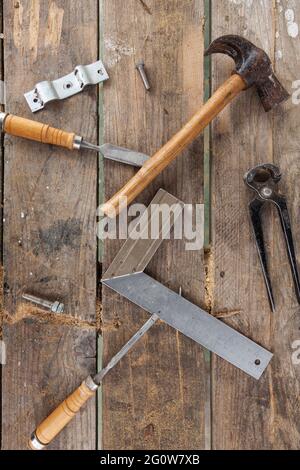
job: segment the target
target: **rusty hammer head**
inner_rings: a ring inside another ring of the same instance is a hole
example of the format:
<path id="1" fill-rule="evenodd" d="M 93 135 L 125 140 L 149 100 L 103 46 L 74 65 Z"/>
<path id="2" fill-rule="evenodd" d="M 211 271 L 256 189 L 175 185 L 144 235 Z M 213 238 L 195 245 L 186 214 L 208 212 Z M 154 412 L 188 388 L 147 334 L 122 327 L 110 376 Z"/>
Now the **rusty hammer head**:
<path id="1" fill-rule="evenodd" d="M 248 87 L 255 86 L 266 112 L 270 111 L 274 107 L 278 105 L 289 98 L 289 94 L 281 84 L 275 75 L 272 66 L 271 60 L 264 50 L 260 49 L 252 43 L 241 36 L 233 35 L 227 35 L 214 40 L 205 53 L 206 56 L 214 53 L 223 53 L 228 55 L 234 59 L 236 66 L 235 73 L 241 76 Z"/>

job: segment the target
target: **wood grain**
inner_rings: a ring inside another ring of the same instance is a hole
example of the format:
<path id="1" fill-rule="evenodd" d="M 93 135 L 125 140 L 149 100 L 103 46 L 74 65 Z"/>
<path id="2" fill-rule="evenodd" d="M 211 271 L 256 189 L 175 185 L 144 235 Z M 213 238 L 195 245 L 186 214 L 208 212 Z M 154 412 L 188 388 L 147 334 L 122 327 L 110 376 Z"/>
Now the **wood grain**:
<path id="1" fill-rule="evenodd" d="M 299 399 L 300 391 L 300 365 L 293 364 L 292 356 L 295 351 L 292 344 L 300 339 L 300 309 L 297 303 L 290 269 L 278 218 L 277 217 L 273 238 L 273 283 L 277 307 L 277 313 L 273 321 L 272 340 L 275 353 L 272 376 L 270 380 L 272 391 L 273 420 L 272 431 L 272 447 L 278 449 L 289 449 L 298 450 L 300 446 L 300 410 L 297 404 Z M 300 36 L 292 37 L 295 26 L 288 25 L 287 19 L 294 13 L 294 22 L 299 25 L 300 19 L 300 4 L 296 1 L 288 1 L 284 0 L 277 4 L 275 20 L 277 32 L 275 42 L 276 72 L 290 92 L 294 95 L 282 112 L 275 113 L 274 120 L 273 136 L 274 146 L 274 161 L 281 169 L 283 176 L 280 188 L 287 197 L 295 241 L 298 263 L 300 259 L 300 236 L 298 228 L 299 220 L 299 199 L 298 184 L 300 156 L 300 142 L 299 127 L 300 123 L 299 108 L 300 68 Z"/>
<path id="2" fill-rule="evenodd" d="M 293 99 L 274 112 L 265 115 L 254 89 L 249 90 L 219 116 L 213 124 L 213 250 L 207 267 L 206 294 L 215 312 L 237 311 L 226 322 L 274 352 L 275 356 L 265 376 L 258 383 L 214 356 L 212 374 L 212 443 L 214 449 L 298 449 L 300 445 L 298 396 L 300 367 L 292 364 L 293 342 L 299 339 L 299 312 L 277 215 L 268 208 L 265 214 L 266 239 L 277 310 L 275 315 L 271 314 L 249 221 L 247 204 L 252 197 L 242 181 L 243 174 L 253 165 L 268 161 L 277 163 L 283 171 L 281 190 L 287 195 L 299 260 L 300 244 L 297 228 L 299 199 L 296 189 L 299 176 L 299 36 L 293 37 L 295 29 L 288 21 L 299 22 L 300 8 L 298 0 L 283 0 L 279 2 L 212 0 L 213 38 L 230 32 L 243 35 L 266 50 L 274 60 L 278 77 L 294 95 Z M 7 136 L 5 142 L 4 261 L 5 318 L 9 320 L 4 330 L 8 362 L 2 370 L 2 449 L 25 449 L 31 432 L 95 367 L 95 333 L 94 329 L 96 272 L 94 235 L 97 165 L 94 153 L 81 155 Z M 136 0 L 101 0 L 102 50 L 111 78 L 105 85 L 103 108 L 104 140 L 154 155 L 203 104 L 203 0 Z M 209 446 L 209 365 L 201 348 L 163 324 L 159 322 L 106 379 L 103 389 L 103 434 L 99 423 L 98 436 L 104 436 L 97 445 L 106 449 L 201 449 Z M 72 70 L 77 63 L 89 63 L 97 59 L 97 3 L 91 0 L 84 2 L 34 0 L 4 1 L 5 25 L 5 68 L 7 76 L 7 111 L 32 118 L 22 94 L 43 78 L 53 79 Z M 204 261 L 199 253 L 185 251 L 183 242 L 165 241 L 149 268 L 150 274 L 175 291 L 182 285 L 182 294 L 191 301 L 204 305 Z M 161 186 L 185 202 L 203 201 L 203 141 L 201 137 L 138 197 L 137 201 L 148 204 Z M 104 365 L 149 316 L 105 288 L 103 294 L 103 313 Z M 96 141 L 97 119 L 96 89 L 92 87 L 68 101 L 52 103 L 38 116 L 41 121 L 84 135 L 87 140 Z M 95 403 L 91 401 L 52 445 L 50 449 L 92 449 L 96 447 Z M 29 315 L 20 298 L 24 290 L 43 296 L 63 300 L 77 325 L 63 326 L 57 316 L 51 321 Z M 107 200 L 134 175 L 135 170 L 113 162 L 105 162 L 105 196 Z M 234 64 L 229 58 L 213 56 L 213 91 L 229 77 Z M 134 66 L 142 57 L 145 61 L 152 88 L 151 93 L 146 93 Z M 104 270 L 108 267 L 124 241 L 105 241 Z"/>
<path id="3" fill-rule="evenodd" d="M 0 139 L 0 154 L 1 170 L 0 175 L 1 183 L 0 187 L 1 195 L 1 200 L 0 223 L 0 229 L 1 235 L 0 234 L 1 269 L 1 274 L 0 303 L 0 338 L 2 341 L 3 316 L 3 268 L 2 263 L 3 241 L 3 204 L 3 142 L 3 138 L 1 134 Z M 0 8 L 0 30 L 2 37 L 0 40 L 0 80 L 4 81 L 3 51 L 3 7 L 1 3 Z M 0 377 L 0 386 L 2 382 L 2 368 L 1 366 Z M 4 106 L 0 102 L 0 110 L 2 113 Z M 0 426 L 0 440 L 2 433 L 2 426 Z M 2 424 L 2 415 L 0 411 L 0 420 Z M 0 402 L 2 402 L 2 392 L 0 395 Z"/>
<path id="4" fill-rule="evenodd" d="M 199 0 L 166 2 L 161 0 L 132 1 L 111 0 L 100 2 L 104 12 L 103 21 L 104 61 L 108 66 L 111 80 L 104 93 L 104 140 L 153 155 L 203 104 L 203 2 Z M 160 322 L 149 333 L 119 365 L 110 374 L 103 385 L 103 443 L 98 444 L 106 449 L 204 449 L 205 364 L 202 348 Z M 182 241 L 165 241 L 149 267 L 149 274 L 176 291 L 182 286 L 182 295 L 197 304 L 204 300 L 204 270 L 201 252 L 186 251 Z M 136 200 L 148 205 L 160 187 L 186 202 L 195 203 L 203 200 L 202 178 L 203 142 L 201 137 L 152 183 Z M 149 316 L 108 290 L 103 289 L 103 315 L 104 365 Z M 134 170 L 112 162 L 105 162 L 105 195 L 107 200 L 134 174 Z M 152 88 L 151 93 L 146 93 L 134 65 L 142 58 L 145 62 Z M 105 240 L 104 270 L 106 270 L 123 242 Z"/>
<path id="5" fill-rule="evenodd" d="M 3 368 L 2 445 L 3 449 L 25 449 L 31 432 L 84 378 L 95 370 L 96 331 L 86 326 L 61 326 L 59 315 L 51 322 L 44 322 L 35 317 L 22 320 L 25 306 L 21 304 L 21 295 L 25 290 L 44 298 L 63 300 L 67 313 L 77 320 L 95 322 L 96 281 L 95 215 L 96 203 L 97 163 L 94 153 L 72 154 L 66 150 L 6 136 L 5 145 L 4 263 L 5 279 L 5 309 L 12 325 L 5 325 L 4 336 L 7 346 L 7 365 Z M 57 78 L 71 71 L 77 63 L 91 63 L 97 59 L 97 4 L 92 0 L 84 2 L 33 0 L 8 1 L 4 0 L 5 32 L 5 68 L 7 75 L 7 111 L 28 118 L 33 118 L 22 94 L 40 80 Z M 44 122 L 84 135 L 87 140 L 95 141 L 97 128 L 97 88 L 92 87 L 67 101 L 51 103 L 41 115 Z M 56 449 L 95 449 L 95 402 L 91 402 L 85 410 L 49 448 Z"/>
<path id="6" fill-rule="evenodd" d="M 0 32 L 1 36 L 0 41 L 0 78 L 1 82 L 0 89 L 0 112 L 3 112 L 4 108 L 5 95 L 4 78 L 4 70 L 3 47 L 3 9 L 1 4 L 0 6 Z M 1 165 L 0 178 L 1 182 L 0 187 L 1 198 L 0 225 L 0 245 L 1 253 L 2 255 L 3 235 L 3 231 L 2 229 L 3 225 L 2 221 L 3 221 L 3 166 L 3 137 L 1 134 L 0 139 L 0 159 Z M 2 265 L 2 259 L 1 262 Z"/>
<path id="7" fill-rule="evenodd" d="M 257 383 L 218 358 L 214 358 L 212 379 L 213 387 L 213 448 L 218 449 L 298 449 L 300 442 L 299 425 L 299 407 L 295 406 L 299 396 L 299 370 L 291 364 L 291 342 L 299 333 L 299 311 L 293 289 L 289 266 L 277 216 L 268 208 L 264 214 L 266 241 L 277 306 L 277 311 L 274 316 L 270 311 L 262 274 L 249 221 L 248 203 L 253 196 L 243 184 L 243 175 L 248 169 L 259 163 L 276 161 L 285 170 L 282 190 L 289 195 L 294 225 L 298 207 L 294 183 L 297 178 L 297 172 L 299 137 L 296 131 L 299 112 L 289 102 L 274 112 L 265 114 L 255 90 L 249 90 L 244 96 L 217 119 L 213 126 L 213 243 L 214 285 L 212 289 L 214 311 L 224 307 L 230 310 L 242 310 L 228 322 L 240 331 L 274 352 L 275 357 L 263 378 Z M 299 37 L 295 42 L 286 35 L 285 12 L 289 4 L 293 3 L 300 17 L 298 2 L 276 2 L 276 10 L 268 0 L 257 2 L 235 2 L 214 0 L 212 12 L 213 39 L 228 32 L 243 35 L 264 49 L 274 60 L 276 48 L 283 52 L 283 60 L 276 63 L 278 78 L 289 88 L 299 66 Z M 213 88 L 217 87 L 232 70 L 232 61 L 221 57 L 213 61 Z M 296 240 L 299 249 L 299 236 L 295 230 Z"/>

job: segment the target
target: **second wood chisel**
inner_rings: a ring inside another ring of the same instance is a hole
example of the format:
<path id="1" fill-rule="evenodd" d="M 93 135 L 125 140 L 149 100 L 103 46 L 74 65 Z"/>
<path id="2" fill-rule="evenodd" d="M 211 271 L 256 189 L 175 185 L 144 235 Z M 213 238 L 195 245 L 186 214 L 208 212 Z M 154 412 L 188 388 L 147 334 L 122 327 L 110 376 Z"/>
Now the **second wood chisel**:
<path id="1" fill-rule="evenodd" d="M 74 133 L 55 128 L 49 125 L 6 113 L 0 113 L 0 122 L 2 131 L 13 136 L 15 136 L 43 143 L 50 144 L 66 148 L 70 150 L 79 150 L 83 148 L 87 148 L 97 150 L 94 145 L 84 141 L 82 137 L 77 135 Z"/>
<path id="2" fill-rule="evenodd" d="M 100 146 L 95 145 L 86 141 L 80 136 L 74 133 L 55 128 L 49 125 L 6 113 L 0 112 L 0 126 L 2 131 L 13 136 L 19 137 L 38 142 L 57 146 L 72 150 L 79 150 L 84 149 L 93 150 L 101 153 L 106 158 L 138 167 L 142 166 L 149 157 L 142 153 L 136 152 L 120 147 L 109 144 L 104 144 Z"/>
<path id="3" fill-rule="evenodd" d="M 106 367 L 101 370 L 98 374 L 93 377 L 89 376 L 82 384 L 41 423 L 32 435 L 28 446 L 33 450 L 41 450 L 47 446 L 63 429 L 76 415 L 89 399 L 94 396 L 96 392 L 101 385 L 104 378 L 110 370 L 114 368 L 120 361 L 132 348 L 148 331 L 159 319 L 158 315 L 154 314 L 111 360 Z"/>

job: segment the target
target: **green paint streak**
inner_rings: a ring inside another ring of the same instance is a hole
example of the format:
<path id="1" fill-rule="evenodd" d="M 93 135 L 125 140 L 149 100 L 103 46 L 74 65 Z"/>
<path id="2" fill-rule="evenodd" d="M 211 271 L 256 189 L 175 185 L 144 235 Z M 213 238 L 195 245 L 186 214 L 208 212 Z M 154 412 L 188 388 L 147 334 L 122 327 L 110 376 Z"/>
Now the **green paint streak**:
<path id="1" fill-rule="evenodd" d="M 209 249 L 211 241 L 211 128 L 209 125 L 204 132 L 204 196 L 205 212 L 204 245 L 205 249 Z M 211 57 L 205 57 L 204 62 L 204 101 L 206 102 L 211 96 Z M 205 0 L 204 10 L 205 18 L 205 27 L 204 32 L 205 38 L 205 48 L 207 48 L 211 42 L 211 0 Z"/>
<path id="2" fill-rule="evenodd" d="M 98 114 L 99 124 L 99 145 L 104 144 L 104 103 L 103 88 L 103 84 L 101 84 L 99 94 Z M 98 206 L 104 203 L 104 159 L 100 152 L 99 154 L 98 165 Z M 104 15 L 104 5 L 103 0 L 99 0 L 99 55 L 101 60 L 104 55 L 103 25 Z M 104 251 L 103 241 L 98 239 L 98 261 L 101 262 L 103 258 L 103 249 Z"/>
<path id="3" fill-rule="evenodd" d="M 103 444 L 103 397 L 102 386 L 100 386 L 97 392 L 97 413 L 96 417 L 97 421 L 96 425 L 97 431 L 97 440 L 96 445 L 98 450 L 102 450 Z M 103 361 L 102 363 L 103 355 L 103 338 L 100 334 L 97 341 L 97 372 L 101 371 L 103 367 Z"/>
<path id="4" fill-rule="evenodd" d="M 96 415 L 96 420 L 97 438 L 96 445 L 97 449 L 101 450 L 103 445 L 103 398 L 102 387 L 99 387 L 97 394 L 96 405 L 97 412 Z M 99 144 L 101 145 L 104 141 L 104 106 L 103 85 L 101 85 L 99 93 L 98 108 Z M 104 0 L 99 0 L 98 10 L 99 14 L 99 57 L 103 59 L 104 53 Z M 104 164 L 103 157 L 99 152 L 98 169 L 98 206 L 104 202 Z M 97 373 L 102 369 L 103 359 L 103 337 L 100 335 L 97 336 Z M 103 258 L 103 241 L 98 239 L 98 261 L 101 262 Z M 96 282 L 100 282 L 99 278 Z"/>
<path id="5" fill-rule="evenodd" d="M 204 234 L 204 249 L 208 251 L 210 250 L 211 240 L 211 126 L 208 126 L 204 132 L 204 199 L 205 211 L 204 215 L 205 219 Z M 204 349 L 205 371 L 205 375 L 206 379 L 205 384 L 205 410 L 204 414 L 205 418 L 204 427 L 205 425 L 205 450 L 212 450 L 212 383 L 211 381 L 212 377 L 211 373 L 212 367 L 212 355 L 210 351 Z M 204 6 L 205 22 L 204 31 L 205 49 L 210 45 L 212 38 L 212 4 L 211 0 L 204 0 Z M 204 103 L 211 97 L 211 60 L 210 56 L 204 58 Z M 212 256 L 209 252 L 207 256 Z"/>

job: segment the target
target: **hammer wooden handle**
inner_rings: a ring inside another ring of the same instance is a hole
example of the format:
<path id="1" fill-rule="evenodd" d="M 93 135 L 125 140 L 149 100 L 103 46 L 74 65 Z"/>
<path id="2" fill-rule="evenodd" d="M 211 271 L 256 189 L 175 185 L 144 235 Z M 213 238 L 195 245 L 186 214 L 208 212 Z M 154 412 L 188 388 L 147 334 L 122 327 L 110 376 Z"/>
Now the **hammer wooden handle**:
<path id="1" fill-rule="evenodd" d="M 74 145 L 75 134 L 51 127 L 48 125 L 27 119 L 9 114 L 5 118 L 3 126 L 3 130 L 7 133 L 14 136 L 22 137 L 26 139 L 32 140 L 44 143 L 51 144 L 67 148 L 73 151 Z"/>
<path id="2" fill-rule="evenodd" d="M 46 418 L 37 428 L 33 434 L 29 442 L 29 447 L 33 450 L 40 450 L 51 442 L 75 416 L 82 407 L 91 397 L 95 395 L 97 387 L 96 385 L 94 390 L 87 386 L 87 381 L 92 378 L 89 378 L 85 381 Z"/>
<path id="3" fill-rule="evenodd" d="M 130 203 L 169 165 L 200 133 L 240 92 L 246 88 L 245 82 L 239 75 L 235 74 L 228 79 L 180 131 L 151 158 L 142 167 L 130 181 L 114 196 L 107 202 L 101 208 L 104 214 L 113 217 L 119 213 L 126 205 Z"/>

